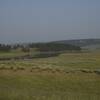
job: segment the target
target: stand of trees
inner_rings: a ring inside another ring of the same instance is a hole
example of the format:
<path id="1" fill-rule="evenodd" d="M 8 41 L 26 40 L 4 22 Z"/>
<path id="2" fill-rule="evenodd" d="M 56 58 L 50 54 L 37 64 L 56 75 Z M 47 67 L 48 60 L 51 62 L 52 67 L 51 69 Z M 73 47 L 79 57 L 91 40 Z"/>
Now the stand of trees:
<path id="1" fill-rule="evenodd" d="M 37 51 L 41 52 L 35 55 L 36 58 L 41 58 L 52 57 L 60 55 L 60 54 L 65 52 L 68 51 L 70 52 L 75 51 L 79 51 L 77 52 L 81 51 L 81 48 L 78 46 L 76 46 L 69 44 L 56 43 L 50 42 L 52 43 L 34 43 L 36 44 L 32 43 L 34 44 L 29 44 L 29 47 L 32 48 L 37 48 Z"/>
<path id="2" fill-rule="evenodd" d="M 17 57 L 13 57 L 14 60 L 15 59 L 27 59 L 25 58 L 29 59 L 32 58 L 30 59 L 35 58 L 44 58 L 57 56 L 67 51 L 70 52 L 75 51 L 79 51 L 77 52 L 81 51 L 81 48 L 79 46 L 75 46 L 70 44 L 56 43 L 51 42 L 49 43 L 36 43 L 24 44 L 10 45 L 0 44 L 0 52 L 3 52 L 16 51 L 18 50 L 19 53 L 20 51 L 23 52 L 27 52 L 26 54 L 30 52 L 33 52 L 30 50 L 33 50 L 34 53 L 34 48 L 36 52 L 35 53 L 37 54 L 31 55 L 29 54 L 24 56 L 20 56 L 20 55 Z M 1 60 L 8 60 L 13 59 L 11 58 L 1 58 Z"/>
<path id="3" fill-rule="evenodd" d="M 19 48 L 24 52 L 29 52 L 31 48 L 35 48 L 37 51 L 42 52 L 55 52 L 70 51 L 79 51 L 82 49 L 78 46 L 73 45 L 69 44 L 57 43 L 49 42 L 51 43 L 34 43 L 26 44 L 22 45 L 24 44 L 19 44 L 11 46 L 11 45 L 0 44 L 0 51 L 5 52 L 7 52 L 13 49 L 14 50 L 18 49 Z"/>
<path id="4" fill-rule="evenodd" d="M 71 51 L 76 50 L 74 51 L 79 51 L 82 49 L 78 46 L 76 46 L 69 44 L 55 43 L 34 43 L 36 44 L 32 43 L 34 44 L 29 44 L 29 47 L 32 48 L 37 48 L 37 51 L 44 52 L 52 52 L 63 51 L 67 51 L 65 50 Z"/>
<path id="5" fill-rule="evenodd" d="M 0 44 L 0 52 L 9 52 L 11 50 L 11 46 L 10 45 Z"/>

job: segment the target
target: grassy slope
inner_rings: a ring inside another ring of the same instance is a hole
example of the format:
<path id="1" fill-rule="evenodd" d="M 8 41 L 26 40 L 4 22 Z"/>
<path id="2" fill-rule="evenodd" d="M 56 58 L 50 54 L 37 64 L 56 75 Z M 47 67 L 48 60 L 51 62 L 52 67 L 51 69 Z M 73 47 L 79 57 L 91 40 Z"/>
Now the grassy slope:
<path id="1" fill-rule="evenodd" d="M 15 68 L 20 67 L 25 67 L 25 70 L 20 70 L 16 71 L 12 70 L 0 70 L 0 100 L 100 100 L 100 76 L 94 73 L 80 73 L 82 72 L 76 73 L 60 73 L 42 72 L 30 72 L 30 68 L 37 67 L 43 68 L 48 67 L 52 68 L 53 69 L 57 68 L 67 70 L 87 69 L 92 70 L 99 70 L 100 68 L 100 54 L 98 53 L 72 53 L 74 54 L 67 53 L 69 54 L 64 54 L 59 56 L 59 57 L 39 59 L 36 59 L 28 61 L 29 60 L 24 61 L 20 60 L 21 61 L 1 61 L 0 63 L 0 67 L 11 67 L 11 66 Z"/>
<path id="2" fill-rule="evenodd" d="M 7 57 L 5 58 L 12 57 L 23 56 L 28 54 L 29 53 L 19 52 L 0 52 L 0 58 L 4 58 Z"/>
<path id="3" fill-rule="evenodd" d="M 14 73 L 6 72 L 6 74 L 2 73 L 0 76 L 0 100 L 100 100 L 100 81 L 100 77 L 94 74 L 65 74 L 59 74 L 37 73 L 33 73 L 29 74 L 28 72 L 26 73 L 19 73 L 21 72 Z"/>
<path id="4" fill-rule="evenodd" d="M 50 68 L 58 68 L 66 70 L 70 70 L 85 69 L 92 69 L 90 70 L 100 69 L 100 53 L 67 53 L 56 57 L 44 58 L 39 58 L 31 60 L 24 60 L 12 61 L 14 60 L 10 61 L 0 61 L 0 67 L 4 66 L 5 67 L 11 67 L 11 66 L 16 68 L 16 67 L 20 66 L 18 67 L 25 67 L 26 69 L 34 67 L 47 68 L 47 67 Z"/>

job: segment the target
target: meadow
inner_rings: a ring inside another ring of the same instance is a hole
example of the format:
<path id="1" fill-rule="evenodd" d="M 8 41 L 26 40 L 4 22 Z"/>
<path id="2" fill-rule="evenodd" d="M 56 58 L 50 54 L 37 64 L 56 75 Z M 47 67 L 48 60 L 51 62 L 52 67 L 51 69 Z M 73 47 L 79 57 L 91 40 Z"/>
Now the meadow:
<path id="1" fill-rule="evenodd" d="M 91 52 L 89 53 L 65 53 L 58 56 L 45 58 L 24 59 L 14 60 L 0 61 L 0 100 L 100 100 L 100 53 L 98 52 Z"/>

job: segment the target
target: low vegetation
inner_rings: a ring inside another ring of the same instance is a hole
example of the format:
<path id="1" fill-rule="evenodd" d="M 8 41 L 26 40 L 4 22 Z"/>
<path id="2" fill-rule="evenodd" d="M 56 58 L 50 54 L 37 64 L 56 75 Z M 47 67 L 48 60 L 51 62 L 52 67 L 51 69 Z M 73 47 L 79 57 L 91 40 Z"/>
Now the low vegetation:
<path id="1" fill-rule="evenodd" d="M 0 100 L 99 100 L 100 98 L 100 54 L 98 53 L 65 53 L 54 57 L 42 58 L 27 59 L 13 60 L 0 61 Z"/>
<path id="2" fill-rule="evenodd" d="M 3 100 L 39 100 L 99 100 L 100 98 L 100 78 L 95 74 L 91 74 L 75 73 L 71 73 L 65 74 L 59 73 L 37 72 L 24 72 L 26 71 L 21 72 L 19 71 L 15 72 L 9 71 L 11 72 L 7 71 L 4 74 L 3 70 L 0 75 L 0 90 L 3 90 L 1 91 L 0 92 L 0 99 Z"/>

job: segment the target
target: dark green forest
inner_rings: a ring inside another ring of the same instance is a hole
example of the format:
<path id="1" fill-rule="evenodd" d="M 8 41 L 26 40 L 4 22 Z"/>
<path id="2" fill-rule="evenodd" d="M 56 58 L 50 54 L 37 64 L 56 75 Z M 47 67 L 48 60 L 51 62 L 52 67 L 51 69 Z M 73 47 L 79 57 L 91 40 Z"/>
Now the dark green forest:
<path id="1" fill-rule="evenodd" d="M 78 46 L 75 46 L 70 44 L 66 44 L 56 43 L 31 43 L 27 44 L 23 44 L 25 45 L 21 44 L 13 45 L 14 46 L 10 45 L 0 44 L 0 51 L 3 52 L 8 52 L 12 50 L 12 49 L 16 50 L 14 49 L 22 48 L 20 49 L 24 52 L 29 52 L 30 50 L 30 48 L 36 48 L 36 51 L 45 52 L 51 52 L 64 51 L 68 50 L 72 51 L 73 50 L 78 51 L 76 50 L 80 51 L 82 49 Z"/>

